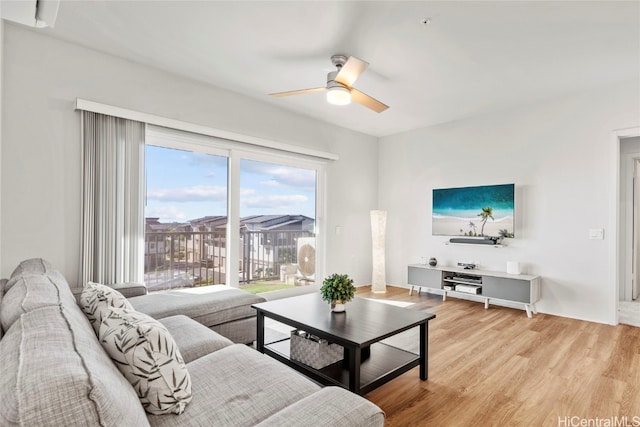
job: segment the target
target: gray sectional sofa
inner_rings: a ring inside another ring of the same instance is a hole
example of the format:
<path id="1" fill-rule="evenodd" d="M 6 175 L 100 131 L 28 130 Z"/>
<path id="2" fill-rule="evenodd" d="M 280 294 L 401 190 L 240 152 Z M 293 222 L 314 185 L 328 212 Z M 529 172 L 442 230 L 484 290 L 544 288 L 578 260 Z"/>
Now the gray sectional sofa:
<path id="1" fill-rule="evenodd" d="M 109 286 L 128 298 L 130 302 L 136 310 L 147 314 L 156 319 L 160 319 L 179 314 L 185 315 L 237 343 L 251 344 L 256 338 L 256 312 L 250 305 L 266 301 L 265 298 L 223 285 L 215 285 L 203 287 L 176 289 L 147 294 L 147 290 L 144 285 L 136 283 L 109 284 Z"/>
<path id="2" fill-rule="evenodd" d="M 191 318 L 235 342 L 249 344 L 256 340 L 256 312 L 250 305 L 265 301 L 264 298 L 241 290 L 222 285 L 214 285 L 204 287 L 181 289 L 157 292 L 145 295 L 129 297 L 129 301 L 136 310 L 147 314 L 154 318 L 158 319 L 181 314 Z"/>
<path id="3" fill-rule="evenodd" d="M 0 321 L 4 335 L 0 340 L 0 426 L 147 426 L 384 426 L 384 414 L 378 407 L 361 397 L 337 387 L 323 388 L 291 369 L 243 344 L 237 344 L 183 314 L 163 316 L 159 320 L 172 335 L 182 355 L 191 379 L 192 398 L 182 414 L 151 415 L 145 412 L 134 389 L 117 368 L 103 348 L 87 318 L 80 308 L 64 277 L 45 260 L 33 259 L 20 263 L 9 280 L 0 285 Z"/>

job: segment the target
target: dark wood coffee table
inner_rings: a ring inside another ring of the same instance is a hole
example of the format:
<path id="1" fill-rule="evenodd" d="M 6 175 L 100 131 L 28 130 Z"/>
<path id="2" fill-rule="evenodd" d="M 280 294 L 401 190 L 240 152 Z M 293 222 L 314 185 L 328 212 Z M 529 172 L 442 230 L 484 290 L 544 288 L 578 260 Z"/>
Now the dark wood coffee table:
<path id="1" fill-rule="evenodd" d="M 341 386 L 361 395 L 365 394 L 416 366 L 420 366 L 420 378 L 425 381 L 428 377 L 428 321 L 435 318 L 434 314 L 400 308 L 387 304 L 358 297 L 346 304 L 346 313 L 331 313 L 329 304 L 323 301 L 319 293 L 305 295 L 260 303 L 252 305 L 257 311 L 257 350 L 266 354 L 290 366 L 322 384 Z M 265 317 L 305 331 L 345 347 L 345 359 L 343 364 L 334 364 L 318 370 L 289 358 L 289 338 L 268 343 L 264 342 L 264 321 Z M 379 341 L 415 327 L 419 327 L 420 351 L 418 355 L 383 343 Z"/>

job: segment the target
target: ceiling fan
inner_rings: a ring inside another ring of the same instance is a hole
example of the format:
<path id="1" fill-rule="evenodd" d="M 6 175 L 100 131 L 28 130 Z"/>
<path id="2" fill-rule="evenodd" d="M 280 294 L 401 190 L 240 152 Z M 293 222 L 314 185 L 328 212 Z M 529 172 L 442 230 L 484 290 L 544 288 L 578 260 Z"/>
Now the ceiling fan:
<path id="1" fill-rule="evenodd" d="M 356 89 L 352 86 L 356 79 L 365 71 L 369 64 L 362 60 L 353 56 L 338 55 L 334 55 L 330 58 L 332 62 L 338 69 L 327 74 L 327 87 L 322 87 L 275 93 L 269 95 L 279 97 L 317 92 L 326 91 L 327 101 L 334 105 L 348 105 L 352 100 L 370 109 L 379 113 L 385 110 L 389 107 L 383 103 Z"/>

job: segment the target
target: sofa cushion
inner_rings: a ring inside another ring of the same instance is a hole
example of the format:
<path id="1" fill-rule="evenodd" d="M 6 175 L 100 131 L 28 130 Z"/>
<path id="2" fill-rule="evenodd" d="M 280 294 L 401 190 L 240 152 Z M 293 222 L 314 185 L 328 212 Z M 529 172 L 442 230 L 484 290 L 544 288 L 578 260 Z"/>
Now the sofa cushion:
<path id="1" fill-rule="evenodd" d="M 128 298 L 136 296 L 147 295 L 147 288 L 143 283 L 125 282 L 123 283 L 118 283 L 108 285 L 119 292 L 124 296 Z"/>
<path id="2" fill-rule="evenodd" d="M 75 298 L 64 278 L 48 274 L 34 274 L 25 272 L 11 279 L 13 286 L 7 290 L 3 296 L 0 308 L 0 322 L 4 331 L 8 331 L 11 325 L 18 319 L 20 315 L 39 308 L 47 306 L 56 306 L 60 304 L 76 306 L 76 302 Z"/>
<path id="3" fill-rule="evenodd" d="M 320 386 L 283 364 L 242 344 L 234 344 L 202 357 L 188 364 L 192 380 L 193 399 L 181 416 L 167 415 L 161 416 L 149 415 L 149 423 L 154 426 L 232 426 L 237 427 L 252 426 L 297 401 L 319 390 Z"/>
<path id="4" fill-rule="evenodd" d="M 111 307 L 122 308 L 133 310 L 133 308 L 124 296 L 117 291 L 107 286 L 89 281 L 80 295 L 79 304 L 85 314 L 89 320 L 96 334 L 98 334 L 101 324 L 103 318 Z"/>
<path id="5" fill-rule="evenodd" d="M 56 271 L 55 267 L 48 261 L 44 259 L 40 258 L 32 258 L 21 261 L 12 273 L 11 277 L 21 274 L 26 272 L 34 274 L 43 274 L 49 271 Z"/>
<path id="6" fill-rule="evenodd" d="M 143 296 L 135 297 L 128 299 L 134 308 L 157 319 L 180 314 L 185 315 L 208 327 L 229 322 L 235 320 L 250 317 L 255 317 L 255 311 L 250 305 L 265 301 L 265 299 L 250 293 L 224 285 L 207 286 L 157 292 Z"/>
<path id="7" fill-rule="evenodd" d="M 365 427 L 384 426 L 385 416 L 383 411 L 374 404 L 363 398 L 342 388 L 333 386 L 325 388 L 292 404 L 258 424 L 258 427 L 304 426 L 319 425 L 326 427 L 340 427 L 344 426 L 355 427 Z"/>
<path id="8" fill-rule="evenodd" d="M 66 281 L 60 272 L 49 262 L 41 258 L 34 258 L 22 261 L 14 270 L 9 280 L 5 286 L 5 293 L 9 290 L 21 276 L 26 274 L 31 275 L 47 275 L 54 276 L 54 280 L 58 279 L 62 279 L 65 283 Z"/>
<path id="9" fill-rule="evenodd" d="M 252 317 L 246 318 L 212 326 L 210 327 L 212 330 L 236 343 L 247 344 L 251 345 L 257 339 L 257 320 L 256 315 Z"/>
<path id="10" fill-rule="evenodd" d="M 111 308 L 103 319 L 99 332 L 99 339 L 105 349 L 125 377 L 134 387 L 145 410 L 153 414 L 166 414 L 170 413 L 181 414 L 191 399 L 191 379 L 178 347 L 174 340 L 165 327 L 156 320 L 145 314 L 121 308 Z"/>
<path id="11" fill-rule="evenodd" d="M 188 363 L 198 358 L 225 347 L 233 344 L 233 342 L 201 324 L 185 316 L 180 315 L 164 318 L 159 320 L 167 329 L 175 341 L 185 362 Z"/>
<path id="12" fill-rule="evenodd" d="M 133 389 L 113 364 L 98 342 L 86 318 L 77 306 L 68 307 L 63 305 L 43 307 L 24 314 L 12 325 L 0 343 L 0 426 L 35 426 L 39 425 L 56 426 L 88 425 L 119 426 L 129 425 L 142 426 L 148 425 L 148 421 Z"/>

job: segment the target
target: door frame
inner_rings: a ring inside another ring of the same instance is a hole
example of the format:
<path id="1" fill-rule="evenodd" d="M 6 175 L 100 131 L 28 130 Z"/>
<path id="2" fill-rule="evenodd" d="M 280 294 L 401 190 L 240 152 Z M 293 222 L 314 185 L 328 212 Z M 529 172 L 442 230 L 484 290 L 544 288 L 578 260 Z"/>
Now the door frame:
<path id="1" fill-rule="evenodd" d="M 639 276 L 640 258 L 639 254 L 640 246 L 640 235 L 638 231 L 640 228 L 640 157 L 633 157 L 633 175 L 632 198 L 632 235 L 633 247 L 631 257 L 631 276 L 632 280 L 630 292 L 632 300 L 636 300 L 640 295 L 640 281 L 638 280 Z M 627 267 L 627 272 L 629 272 L 629 267 Z"/>
<path id="2" fill-rule="evenodd" d="M 638 189 L 634 182 L 637 173 L 636 168 L 636 163 L 640 158 L 640 146 L 637 144 L 625 148 L 623 144 L 630 139 L 622 139 L 620 144 L 621 148 L 620 157 L 620 210 L 619 214 L 620 228 L 620 240 L 618 248 L 619 252 L 619 280 L 620 290 L 619 301 L 631 301 L 633 298 L 633 293 L 632 284 L 634 276 L 634 253 L 637 253 L 636 245 L 637 243 L 633 230 L 637 229 L 637 213 L 634 206 L 634 201 L 640 200 L 637 196 Z M 640 179 L 635 181 L 640 183 Z"/>
<path id="3" fill-rule="evenodd" d="M 270 148 L 264 149 L 244 145 L 239 141 L 220 139 L 213 136 L 170 128 L 166 129 L 147 125 L 146 132 L 157 139 L 156 143 L 148 141 L 144 144 L 161 147 L 210 154 L 227 158 L 227 210 L 225 284 L 235 288 L 239 288 L 239 278 L 235 267 L 239 262 L 240 236 L 238 232 L 240 223 L 240 162 L 244 159 L 313 170 L 316 174 L 315 209 L 316 207 L 315 219 L 316 278 L 324 278 L 326 269 L 326 226 L 327 198 L 326 191 L 327 159 L 305 156 L 287 151 L 280 151 Z M 320 287 L 318 280 L 312 285 L 267 292 L 259 294 L 269 299 L 275 299 L 318 291 Z"/>
<path id="4" fill-rule="evenodd" d="M 612 236 L 609 242 L 609 273 L 611 290 L 610 291 L 611 296 L 608 304 L 609 312 L 609 323 L 614 325 L 618 324 L 618 310 L 620 294 L 620 280 L 622 269 L 626 268 L 624 260 L 620 260 L 622 226 L 620 218 L 621 208 L 620 180 L 621 142 L 624 139 L 640 136 L 640 127 L 632 127 L 613 131 L 611 135 L 610 152 L 610 181 L 609 185 L 610 191 L 610 218 L 609 229 L 613 231 Z"/>

